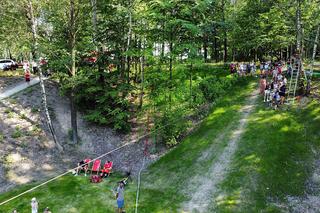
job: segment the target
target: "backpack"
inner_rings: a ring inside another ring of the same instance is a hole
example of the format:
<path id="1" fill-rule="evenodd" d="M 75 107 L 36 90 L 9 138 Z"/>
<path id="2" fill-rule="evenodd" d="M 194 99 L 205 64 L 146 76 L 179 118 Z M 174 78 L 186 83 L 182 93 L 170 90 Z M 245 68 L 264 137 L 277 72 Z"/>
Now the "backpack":
<path id="1" fill-rule="evenodd" d="M 92 175 L 90 178 L 90 182 L 93 183 L 99 183 L 103 180 L 102 179 L 99 175 Z"/>

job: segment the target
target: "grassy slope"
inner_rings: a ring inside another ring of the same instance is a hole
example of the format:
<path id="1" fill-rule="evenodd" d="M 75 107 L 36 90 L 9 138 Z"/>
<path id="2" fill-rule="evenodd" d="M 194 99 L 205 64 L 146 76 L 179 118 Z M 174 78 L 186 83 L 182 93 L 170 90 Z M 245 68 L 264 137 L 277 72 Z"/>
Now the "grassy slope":
<path id="1" fill-rule="evenodd" d="M 196 175 L 200 175 L 208 169 L 214 160 L 217 153 L 225 147 L 226 143 L 225 139 L 231 131 L 228 131 L 230 127 L 236 125 L 240 115 L 238 111 L 245 100 L 255 86 L 255 84 L 249 84 L 236 88 L 216 106 L 214 110 L 195 133 L 186 138 L 181 145 L 169 153 L 149 168 L 147 174 L 144 174 L 142 179 L 143 183 L 142 186 L 139 212 L 177 212 L 183 202 L 190 198 L 183 193 L 183 189 L 191 178 Z M 215 151 L 207 161 L 200 164 L 195 161 L 200 157 L 202 152 L 209 148 L 213 144 L 215 147 Z M 226 134 L 221 141 L 215 140 L 219 135 L 224 133 Z"/>
<path id="2" fill-rule="evenodd" d="M 286 203 L 286 196 L 302 196 L 305 190 L 305 182 L 310 176 L 311 169 L 314 156 L 311 151 L 311 147 L 319 150 L 320 107 L 318 103 L 312 102 L 303 110 L 295 108 L 288 110 L 275 111 L 267 108 L 261 103 L 250 117 L 249 123 L 246 132 L 239 144 L 239 148 L 234 159 L 230 174 L 221 185 L 221 192 L 218 200 L 211 206 L 219 205 L 214 211 L 223 212 L 280 212 L 281 210 L 277 204 Z"/>

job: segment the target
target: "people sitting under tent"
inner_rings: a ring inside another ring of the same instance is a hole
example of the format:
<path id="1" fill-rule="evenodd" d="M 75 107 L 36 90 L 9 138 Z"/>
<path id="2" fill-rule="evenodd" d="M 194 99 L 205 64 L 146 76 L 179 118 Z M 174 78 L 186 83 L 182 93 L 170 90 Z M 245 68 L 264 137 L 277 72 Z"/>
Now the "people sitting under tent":
<path id="1" fill-rule="evenodd" d="M 85 159 L 81 161 L 77 164 L 78 167 L 76 169 L 75 176 L 79 175 L 81 171 L 84 171 L 85 173 L 85 177 L 87 174 L 87 172 L 89 168 L 89 164 L 91 160 L 92 159 Z"/>

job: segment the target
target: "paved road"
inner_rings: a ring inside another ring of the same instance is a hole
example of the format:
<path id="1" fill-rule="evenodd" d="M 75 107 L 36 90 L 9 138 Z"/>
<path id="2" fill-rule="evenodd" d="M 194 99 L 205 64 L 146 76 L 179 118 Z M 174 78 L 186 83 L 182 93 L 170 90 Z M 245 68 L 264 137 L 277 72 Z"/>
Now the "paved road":
<path id="1" fill-rule="evenodd" d="M 29 83 L 24 82 L 20 83 L 13 87 L 4 91 L 4 92 L 0 94 L 0 100 L 7 98 L 23 90 L 24 90 L 29 87 L 39 83 L 40 81 L 39 77 L 37 77 L 33 78 Z"/>

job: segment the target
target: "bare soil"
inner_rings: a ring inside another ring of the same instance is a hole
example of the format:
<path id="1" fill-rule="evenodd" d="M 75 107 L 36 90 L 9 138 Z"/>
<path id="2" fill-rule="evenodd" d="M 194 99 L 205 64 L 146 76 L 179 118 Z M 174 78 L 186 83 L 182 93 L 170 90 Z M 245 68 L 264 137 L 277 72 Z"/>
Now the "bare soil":
<path id="1" fill-rule="evenodd" d="M 143 159 L 144 144 L 142 140 L 131 141 L 133 138 L 137 139 L 137 135 L 123 135 L 119 134 L 107 127 L 99 126 L 86 122 L 83 118 L 82 113 L 78 112 L 78 130 L 80 139 L 80 143 L 75 145 L 71 143 L 70 136 L 71 128 L 69 104 L 68 98 L 61 96 L 57 84 L 49 80 L 45 82 L 46 86 L 48 105 L 56 135 L 59 141 L 65 149 L 64 153 L 60 153 L 56 148 L 48 129 L 42 107 L 40 85 L 33 86 L 17 94 L 10 98 L 3 100 L 0 105 L 0 193 L 10 190 L 14 186 L 27 183 L 44 180 L 66 171 L 71 168 L 75 167 L 76 163 L 87 157 L 92 159 L 112 150 L 124 144 L 131 144 L 101 159 L 103 163 L 107 160 L 113 160 L 115 171 L 124 172 L 131 171 L 133 175 L 137 174 L 141 166 Z M 16 84 L 19 80 L 11 79 L 7 81 L 2 77 L 0 83 L 4 89 L 11 87 Z"/>

